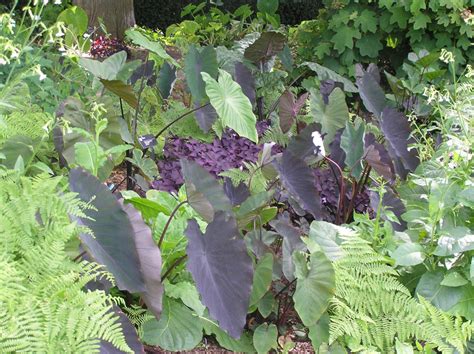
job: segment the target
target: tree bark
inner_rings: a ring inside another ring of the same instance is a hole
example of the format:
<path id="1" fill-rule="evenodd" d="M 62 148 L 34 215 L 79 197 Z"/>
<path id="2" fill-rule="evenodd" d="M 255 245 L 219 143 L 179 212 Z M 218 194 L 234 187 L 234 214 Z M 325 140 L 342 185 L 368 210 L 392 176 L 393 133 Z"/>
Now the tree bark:
<path id="1" fill-rule="evenodd" d="M 84 9 L 87 13 L 89 17 L 89 26 L 94 28 L 101 32 L 99 24 L 99 17 L 103 22 L 107 31 L 114 37 L 121 39 L 124 37 L 125 30 L 135 25 L 134 5 L 133 0 L 73 0 L 74 5 L 76 5 Z"/>

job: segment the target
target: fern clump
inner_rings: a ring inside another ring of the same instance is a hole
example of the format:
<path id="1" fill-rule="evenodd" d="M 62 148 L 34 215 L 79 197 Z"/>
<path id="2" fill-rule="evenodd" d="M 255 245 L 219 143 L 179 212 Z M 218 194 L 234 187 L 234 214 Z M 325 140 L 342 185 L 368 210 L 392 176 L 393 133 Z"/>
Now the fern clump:
<path id="1" fill-rule="evenodd" d="M 102 291 L 89 291 L 85 289 L 86 285 L 98 277 L 111 277 L 95 263 L 73 261 L 66 252 L 68 243 L 75 238 L 80 230 L 76 224 L 70 222 L 70 215 L 84 216 L 83 211 L 86 206 L 77 200 L 73 194 L 60 189 L 61 178 L 50 178 L 43 176 L 33 178 L 21 177 L 9 172 L 0 176 L 0 270 L 0 319 L 0 352 L 77 353 L 88 353 L 99 352 L 100 341 L 106 341 L 125 352 L 132 352 L 126 343 L 118 318 L 112 309 L 117 300 Z"/>
<path id="2" fill-rule="evenodd" d="M 454 317 L 436 308 L 423 298 L 416 299 L 412 297 L 408 289 L 397 280 L 397 272 L 387 264 L 387 259 L 373 250 L 367 241 L 355 236 L 346 237 L 342 245 L 344 256 L 334 262 L 334 266 L 336 274 L 336 293 L 330 304 L 330 342 L 337 340 L 347 339 L 346 344 L 353 350 L 370 349 L 387 353 L 394 352 L 395 340 L 408 343 L 415 341 L 428 343 L 444 353 L 465 353 L 465 344 L 471 337 L 474 326 L 458 317 Z"/>

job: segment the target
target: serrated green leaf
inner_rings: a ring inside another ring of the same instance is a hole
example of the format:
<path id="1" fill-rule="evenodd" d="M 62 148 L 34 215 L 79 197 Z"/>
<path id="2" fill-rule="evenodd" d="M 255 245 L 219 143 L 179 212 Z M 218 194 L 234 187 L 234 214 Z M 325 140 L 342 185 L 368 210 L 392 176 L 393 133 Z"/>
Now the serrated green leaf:
<path id="1" fill-rule="evenodd" d="M 370 32 L 374 33 L 377 31 L 377 27 L 378 21 L 375 12 L 367 9 L 366 9 L 362 11 L 362 12 L 354 21 L 355 26 L 359 27 L 362 32 Z"/>
<path id="2" fill-rule="evenodd" d="M 374 34 L 366 34 L 360 39 L 356 42 L 356 46 L 359 50 L 362 56 L 366 56 L 372 58 L 376 58 L 381 50 L 383 49 L 383 45 L 380 40 L 379 36 Z"/>
<path id="3" fill-rule="evenodd" d="M 361 35 L 360 31 L 354 28 L 348 27 L 347 26 L 338 29 L 331 39 L 334 44 L 334 48 L 339 52 L 339 54 L 343 53 L 347 48 L 352 49 L 354 45 L 354 39 L 360 39 Z"/>
<path id="4" fill-rule="evenodd" d="M 224 125 L 232 129 L 241 136 L 258 143 L 258 137 L 256 127 L 256 118 L 253 112 L 251 102 L 243 92 L 241 88 L 232 78 L 230 74 L 223 70 L 219 70 L 219 77 L 218 81 L 214 80 L 209 74 L 204 72 L 201 74 L 206 84 L 206 92 L 212 105 L 221 119 Z"/>

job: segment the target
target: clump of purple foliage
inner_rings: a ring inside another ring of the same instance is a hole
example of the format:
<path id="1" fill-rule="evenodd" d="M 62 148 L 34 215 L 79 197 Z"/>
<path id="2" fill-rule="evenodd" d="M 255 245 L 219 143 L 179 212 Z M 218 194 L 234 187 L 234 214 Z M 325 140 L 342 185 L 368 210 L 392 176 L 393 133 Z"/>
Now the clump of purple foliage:
<path id="1" fill-rule="evenodd" d="M 112 55 L 121 51 L 126 51 L 128 56 L 130 56 L 130 51 L 123 41 L 121 41 L 115 38 L 108 38 L 101 36 L 99 36 L 92 42 L 90 52 L 91 56 L 98 59 L 104 59 Z"/>
<path id="2" fill-rule="evenodd" d="M 158 160 L 158 166 L 160 173 L 160 179 L 153 182 L 153 188 L 166 191 L 173 192 L 177 190 L 184 182 L 181 172 L 179 159 L 183 158 L 197 162 L 201 166 L 215 176 L 224 171 L 234 168 L 242 167 L 244 162 L 256 162 L 261 148 L 260 146 L 245 138 L 239 136 L 231 130 L 228 130 L 223 134 L 222 139 L 215 138 L 211 143 L 206 143 L 190 138 L 185 138 L 173 137 L 168 139 L 164 148 L 163 159 Z"/>

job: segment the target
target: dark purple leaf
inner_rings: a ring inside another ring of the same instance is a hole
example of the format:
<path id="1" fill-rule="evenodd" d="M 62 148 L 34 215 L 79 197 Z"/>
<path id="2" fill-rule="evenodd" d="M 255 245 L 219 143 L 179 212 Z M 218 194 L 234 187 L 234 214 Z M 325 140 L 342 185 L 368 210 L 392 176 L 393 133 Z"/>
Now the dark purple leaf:
<path id="1" fill-rule="evenodd" d="M 381 87 L 377 81 L 371 73 L 366 72 L 363 76 L 358 82 L 358 86 L 360 95 L 365 106 L 368 111 L 374 114 L 376 118 L 380 119 L 382 112 L 386 106 L 387 102 L 383 91 Z"/>
<path id="2" fill-rule="evenodd" d="M 402 220 L 401 215 L 405 213 L 406 209 L 403 203 L 391 190 L 387 188 L 383 196 L 382 200 L 382 204 L 385 209 L 394 213 L 394 215 L 398 218 L 399 222 L 390 221 L 394 230 L 398 231 L 402 231 L 406 230 L 407 226 L 406 222 Z M 372 191 L 370 193 L 370 203 L 373 210 L 377 211 L 379 206 L 380 198 L 379 193 Z M 383 213 L 381 216 L 384 220 L 388 220 Z"/>
<path id="3" fill-rule="evenodd" d="M 162 98 L 166 99 L 170 96 L 177 78 L 176 71 L 175 67 L 170 64 L 165 62 L 161 68 L 158 77 L 158 88 Z"/>
<path id="4" fill-rule="evenodd" d="M 88 209 L 84 212 L 88 218 L 79 218 L 80 222 L 92 230 L 94 237 L 85 233 L 80 235 L 81 240 L 95 261 L 106 266 L 109 272 L 113 274 L 119 288 L 134 293 L 142 292 L 146 290 L 144 279 L 140 271 L 140 262 L 134 239 L 134 231 L 126 213 L 122 208 L 110 190 L 95 177 L 81 169 L 72 169 L 70 173 L 69 183 L 72 191 L 78 193 L 78 197 L 85 202 L 90 202 L 97 210 Z"/>
<path id="5" fill-rule="evenodd" d="M 375 137 L 372 133 L 368 133 L 365 137 L 365 159 L 370 166 L 381 176 L 388 182 L 391 183 L 395 180 L 395 172 L 392 160 L 389 155 L 384 145 L 381 144 L 376 141 Z"/>
<path id="6" fill-rule="evenodd" d="M 155 243 L 150 229 L 144 222 L 140 213 L 130 204 L 124 206 L 120 201 L 123 209 L 126 213 L 133 229 L 135 247 L 137 251 L 141 267 L 140 271 L 144 278 L 146 290 L 140 293 L 149 310 L 154 314 L 157 319 L 161 316 L 162 306 L 163 287 L 161 281 L 161 270 L 162 264 L 160 251 Z"/>
<path id="7" fill-rule="evenodd" d="M 361 78 L 367 73 L 371 74 L 375 80 L 376 82 L 380 84 L 381 79 L 380 74 L 380 72 L 376 64 L 372 63 L 368 65 L 367 69 L 363 68 L 362 64 L 356 64 L 355 68 L 356 74 L 356 80 L 358 83 Z"/>
<path id="8" fill-rule="evenodd" d="M 242 181 L 236 188 L 233 184 L 232 181 L 228 178 L 226 178 L 224 182 L 224 191 L 227 196 L 231 202 L 233 206 L 236 206 L 241 204 L 250 197 L 250 193 L 248 188 Z"/>
<path id="9" fill-rule="evenodd" d="M 148 135 L 143 135 L 138 137 L 138 141 L 140 145 L 143 149 L 148 149 L 152 147 L 157 145 L 157 141 L 153 134 L 146 134 Z"/>
<path id="10" fill-rule="evenodd" d="M 290 281 L 294 280 L 294 271 L 295 269 L 292 258 L 292 254 L 296 251 L 303 251 L 307 249 L 304 243 L 301 238 L 302 234 L 301 230 L 292 225 L 288 219 L 284 218 L 280 218 L 269 223 L 274 228 L 277 233 L 283 237 L 282 258 L 282 266 L 283 272 L 286 278 Z"/>
<path id="11" fill-rule="evenodd" d="M 154 73 L 154 61 L 150 60 L 149 60 L 145 63 L 144 63 L 133 72 L 130 79 L 130 83 L 133 85 L 139 80 L 143 78 L 148 79 L 152 77 Z"/>
<path id="12" fill-rule="evenodd" d="M 207 133 L 212 127 L 212 126 L 217 119 L 218 117 L 217 113 L 212 105 L 209 104 L 197 110 L 195 113 L 196 120 L 199 126 L 203 132 Z M 200 104 L 196 102 L 195 104 L 195 108 L 197 108 L 201 106 Z"/>
<path id="13" fill-rule="evenodd" d="M 228 198 L 225 194 L 222 185 L 207 171 L 195 162 L 190 161 L 185 159 L 181 159 L 181 167 L 185 182 L 188 199 L 189 204 L 207 221 L 210 222 L 213 220 L 214 216 L 217 211 L 231 211 L 232 206 Z"/>
<path id="14" fill-rule="evenodd" d="M 341 89 L 345 88 L 344 87 L 344 84 L 340 82 L 337 82 L 331 79 L 326 79 L 328 80 L 323 80 L 320 85 L 320 92 L 323 98 L 323 100 L 326 105 L 329 104 L 329 97 L 330 95 L 337 86 Z"/>
<path id="15" fill-rule="evenodd" d="M 344 151 L 341 147 L 341 139 L 344 128 L 342 128 L 337 131 L 333 140 L 330 144 L 330 155 L 331 159 L 341 167 L 341 169 L 344 169 L 345 165 L 345 163 L 346 155 Z"/>
<path id="16" fill-rule="evenodd" d="M 276 161 L 275 166 L 279 172 L 281 181 L 283 185 L 305 210 L 311 213 L 315 219 L 320 219 L 321 215 L 321 211 L 320 198 L 315 186 L 314 176 L 312 171 L 302 159 L 292 154 L 290 151 L 286 150 L 278 161 Z"/>
<path id="17" fill-rule="evenodd" d="M 286 43 L 286 38 L 283 34 L 276 32 L 265 32 L 251 45 L 245 50 L 244 57 L 254 63 L 265 62 L 267 61 L 277 54 L 282 51 Z"/>
<path id="18" fill-rule="evenodd" d="M 241 62 L 237 62 L 235 65 L 235 80 L 241 87 L 243 92 L 249 99 L 253 106 L 256 100 L 255 80 L 250 70 Z"/>
<path id="19" fill-rule="evenodd" d="M 295 102 L 295 97 L 291 91 L 287 90 L 283 94 L 280 98 L 279 103 L 279 110 L 280 126 L 283 132 L 284 133 L 288 132 L 291 128 L 296 118 L 303 107 L 309 94 L 307 93 L 303 94 Z"/>
<path id="20" fill-rule="evenodd" d="M 411 136 L 411 129 L 407 117 L 402 113 L 392 108 L 387 107 L 383 111 L 381 117 L 381 128 L 388 142 L 390 155 L 394 159 L 400 159 L 405 170 L 414 171 L 419 164 L 418 153 L 415 148 L 409 148 L 408 145 L 413 144 L 414 140 Z M 402 178 L 404 178 L 405 173 L 402 173 Z M 398 161 L 399 170 L 401 167 Z"/>
<path id="21" fill-rule="evenodd" d="M 198 224 L 195 220 L 190 220 L 185 233 L 188 239 L 187 253 L 188 257 L 187 268 L 192 275 L 202 299 L 203 304 L 208 307 L 210 316 L 219 322 L 219 326 L 235 338 L 239 338 L 246 323 L 246 318 L 253 280 L 253 265 L 243 238 L 240 236 L 235 219 L 224 212 L 217 212 L 213 220 L 207 227 L 205 234 L 202 233 Z"/>
<path id="22" fill-rule="evenodd" d="M 144 354 L 145 352 L 143 345 L 140 341 L 137 332 L 135 328 L 126 315 L 121 311 L 119 307 L 114 306 L 114 310 L 115 314 L 119 317 L 123 333 L 126 341 L 128 345 L 133 352 L 137 354 Z M 110 343 L 105 341 L 101 341 L 100 346 L 100 354 L 116 354 L 125 353 L 118 349 Z"/>
<path id="23" fill-rule="evenodd" d="M 185 68 L 184 68 L 187 84 L 193 97 L 193 102 L 200 104 L 207 96 L 205 92 L 205 84 L 200 73 L 204 72 L 208 73 L 211 77 L 216 78 L 218 75 L 218 65 L 216 51 L 211 45 L 201 49 L 196 48 L 194 45 L 191 45 L 185 59 Z"/>
<path id="24" fill-rule="evenodd" d="M 305 160 L 309 157 L 314 156 L 314 152 L 315 148 L 313 141 L 312 133 L 315 131 L 321 132 L 321 125 L 317 123 L 311 123 L 303 129 L 301 133 L 291 139 L 288 145 L 287 150 L 291 152 L 293 155 Z"/>

